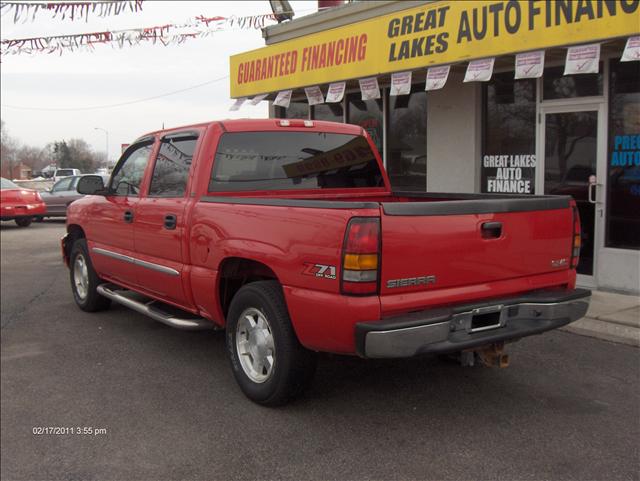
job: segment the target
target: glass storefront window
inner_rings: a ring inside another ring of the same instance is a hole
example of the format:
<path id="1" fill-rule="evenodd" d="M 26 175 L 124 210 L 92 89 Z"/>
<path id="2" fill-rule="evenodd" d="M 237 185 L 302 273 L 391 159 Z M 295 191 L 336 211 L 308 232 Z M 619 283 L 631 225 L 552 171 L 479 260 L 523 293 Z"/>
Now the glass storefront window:
<path id="1" fill-rule="evenodd" d="M 564 70 L 564 66 L 545 68 L 543 76 L 543 100 L 563 99 L 590 96 L 599 96 L 603 95 L 603 76 L 601 73 L 593 74 L 563 75 Z M 601 61 L 598 72 L 602 72 L 603 66 Z"/>
<path id="2" fill-rule="evenodd" d="M 276 118 L 289 119 L 309 119 L 309 107 L 307 102 L 296 102 L 292 101 L 287 109 L 281 107 L 275 106 L 275 114 Z"/>
<path id="3" fill-rule="evenodd" d="M 332 103 L 326 104 L 320 104 L 312 107 L 312 119 L 317 120 L 337 122 L 344 122 L 344 109 L 342 103 Z"/>
<path id="4" fill-rule="evenodd" d="M 410 94 L 401 96 L 389 96 L 389 121 L 387 131 L 387 172 L 394 190 L 426 191 L 426 184 L 427 166 L 426 162 L 427 106 L 427 95 L 423 89 L 413 86 Z"/>
<path id="5" fill-rule="evenodd" d="M 621 62 L 612 59 L 610 66 L 609 131 L 606 219 L 606 246 L 627 249 L 640 249 L 640 62 Z"/>
<path id="6" fill-rule="evenodd" d="M 347 95 L 348 109 L 348 123 L 363 127 L 371 137 L 379 152 L 382 153 L 383 143 L 383 107 L 382 98 L 374 100 L 361 101 L 361 92 Z"/>
<path id="7" fill-rule="evenodd" d="M 514 72 L 505 72 L 494 75 L 491 81 L 486 84 L 484 91 L 483 149 L 481 175 L 481 193 L 508 193 L 531 194 L 535 193 L 535 170 L 536 164 L 535 149 L 536 81 L 532 79 L 514 80 Z"/>

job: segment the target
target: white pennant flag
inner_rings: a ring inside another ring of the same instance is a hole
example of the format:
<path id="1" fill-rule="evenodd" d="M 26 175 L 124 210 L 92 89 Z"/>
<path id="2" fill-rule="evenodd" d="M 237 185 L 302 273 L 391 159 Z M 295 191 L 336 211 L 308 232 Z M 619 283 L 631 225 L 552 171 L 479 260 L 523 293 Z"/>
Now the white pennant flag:
<path id="1" fill-rule="evenodd" d="M 620 62 L 636 61 L 640 61 L 640 36 L 628 38 Z"/>
<path id="2" fill-rule="evenodd" d="M 304 89 L 308 100 L 308 105 L 315 105 L 324 103 L 324 97 L 322 92 L 319 86 L 311 86 L 313 87 L 308 87 Z"/>
<path id="3" fill-rule="evenodd" d="M 243 97 L 236 99 L 234 103 L 232 105 L 229 110 L 232 111 L 236 111 L 240 109 L 240 108 L 244 103 L 247 99 L 246 97 Z"/>
<path id="4" fill-rule="evenodd" d="M 377 77 L 371 77 L 369 78 L 360 79 L 359 82 L 362 95 L 362 100 L 369 100 L 376 99 L 380 98 L 380 91 L 377 79 Z"/>
<path id="5" fill-rule="evenodd" d="M 544 50 L 539 51 L 517 54 L 515 62 L 515 79 L 535 78 L 539 78 L 543 75 L 545 54 Z"/>
<path id="6" fill-rule="evenodd" d="M 273 103 L 273 105 L 288 108 L 289 106 L 292 94 L 292 90 L 284 90 L 286 91 L 281 91 L 277 94 L 276 98 Z"/>
<path id="7" fill-rule="evenodd" d="M 393 73 L 391 78 L 391 82 L 390 95 L 393 96 L 402 95 L 406 95 L 410 94 L 411 87 L 412 71 L 407 72 Z"/>
<path id="8" fill-rule="evenodd" d="M 490 58 L 486 59 L 483 59 L 471 61 L 468 65 L 463 82 L 485 81 L 489 81 L 492 75 L 494 63 L 495 58 Z"/>
<path id="9" fill-rule="evenodd" d="M 599 69 L 600 48 L 600 44 L 589 44 L 591 45 L 586 45 L 571 47 L 568 48 L 565 66 L 564 75 L 594 73 L 598 73 Z"/>
<path id="10" fill-rule="evenodd" d="M 447 81 L 450 70 L 450 66 L 446 65 L 448 66 L 432 67 L 428 69 L 427 74 L 425 88 L 426 91 L 434 90 L 438 90 L 443 88 Z"/>
<path id="11" fill-rule="evenodd" d="M 250 105 L 256 105 L 265 99 L 268 95 L 269 94 L 260 94 L 262 95 L 258 95 L 251 99 L 249 102 Z"/>
<path id="12" fill-rule="evenodd" d="M 337 103 L 342 101 L 346 87 L 346 82 L 338 82 L 336 83 L 331 83 L 329 86 L 325 102 L 328 103 Z"/>

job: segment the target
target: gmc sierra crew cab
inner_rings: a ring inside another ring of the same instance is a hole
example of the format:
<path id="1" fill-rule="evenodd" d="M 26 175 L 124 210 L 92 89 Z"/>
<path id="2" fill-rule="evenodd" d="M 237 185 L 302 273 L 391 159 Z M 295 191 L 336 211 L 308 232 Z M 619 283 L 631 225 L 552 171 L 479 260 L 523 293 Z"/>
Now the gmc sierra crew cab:
<path id="1" fill-rule="evenodd" d="M 282 404 L 301 392 L 313 376 L 317 351 L 355 355 L 367 358 L 392 358 L 428 354 L 462 353 L 496 366 L 508 363 L 503 343 L 553 329 L 581 318 L 586 312 L 591 292 L 575 287 L 581 228 L 575 203 L 569 196 L 543 196 L 393 192 L 376 148 L 361 126 L 318 121 L 265 119 L 218 121 L 150 133 L 136 140 L 123 154 L 105 187 L 101 176 L 83 176 L 77 190 L 88 196 L 70 204 L 62 247 L 76 304 L 85 311 L 98 311 L 116 301 L 171 326 L 183 329 L 217 328 L 226 330 L 226 345 L 235 377 L 243 392 L 255 402 L 267 405 Z"/>

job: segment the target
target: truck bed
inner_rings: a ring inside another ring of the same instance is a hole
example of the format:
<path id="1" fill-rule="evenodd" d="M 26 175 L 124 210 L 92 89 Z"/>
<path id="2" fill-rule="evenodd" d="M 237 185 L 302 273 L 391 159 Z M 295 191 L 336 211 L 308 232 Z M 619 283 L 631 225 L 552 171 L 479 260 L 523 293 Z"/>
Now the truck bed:
<path id="1" fill-rule="evenodd" d="M 492 212 L 509 212 L 568 208 L 571 197 L 567 196 L 501 194 L 467 193 L 444 193 L 394 192 L 387 194 L 370 193 L 366 192 L 356 195 L 351 192 L 347 194 L 326 192 L 309 194 L 289 191 L 270 193 L 268 197 L 256 195 L 252 193 L 236 193 L 232 196 L 226 195 L 207 196 L 202 198 L 205 202 L 213 202 L 238 204 L 341 209 L 352 208 L 377 208 L 382 206 L 388 215 L 435 215 L 476 214 Z M 412 204 L 411 206 L 396 204 Z"/>

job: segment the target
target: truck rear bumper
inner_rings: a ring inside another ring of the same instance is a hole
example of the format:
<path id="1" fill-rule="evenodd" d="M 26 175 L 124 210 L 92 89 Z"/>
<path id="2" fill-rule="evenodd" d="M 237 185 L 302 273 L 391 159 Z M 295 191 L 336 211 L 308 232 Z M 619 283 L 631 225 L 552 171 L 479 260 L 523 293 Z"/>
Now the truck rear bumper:
<path id="1" fill-rule="evenodd" d="M 568 290 L 543 290 L 520 296 L 452 307 L 426 310 L 373 322 L 356 323 L 355 329 L 356 351 L 361 356 L 369 358 L 391 358 L 408 357 L 421 354 L 454 352 L 478 347 L 495 342 L 513 340 L 557 328 L 579 319 L 585 315 L 588 309 L 591 292 L 585 289 Z"/>

